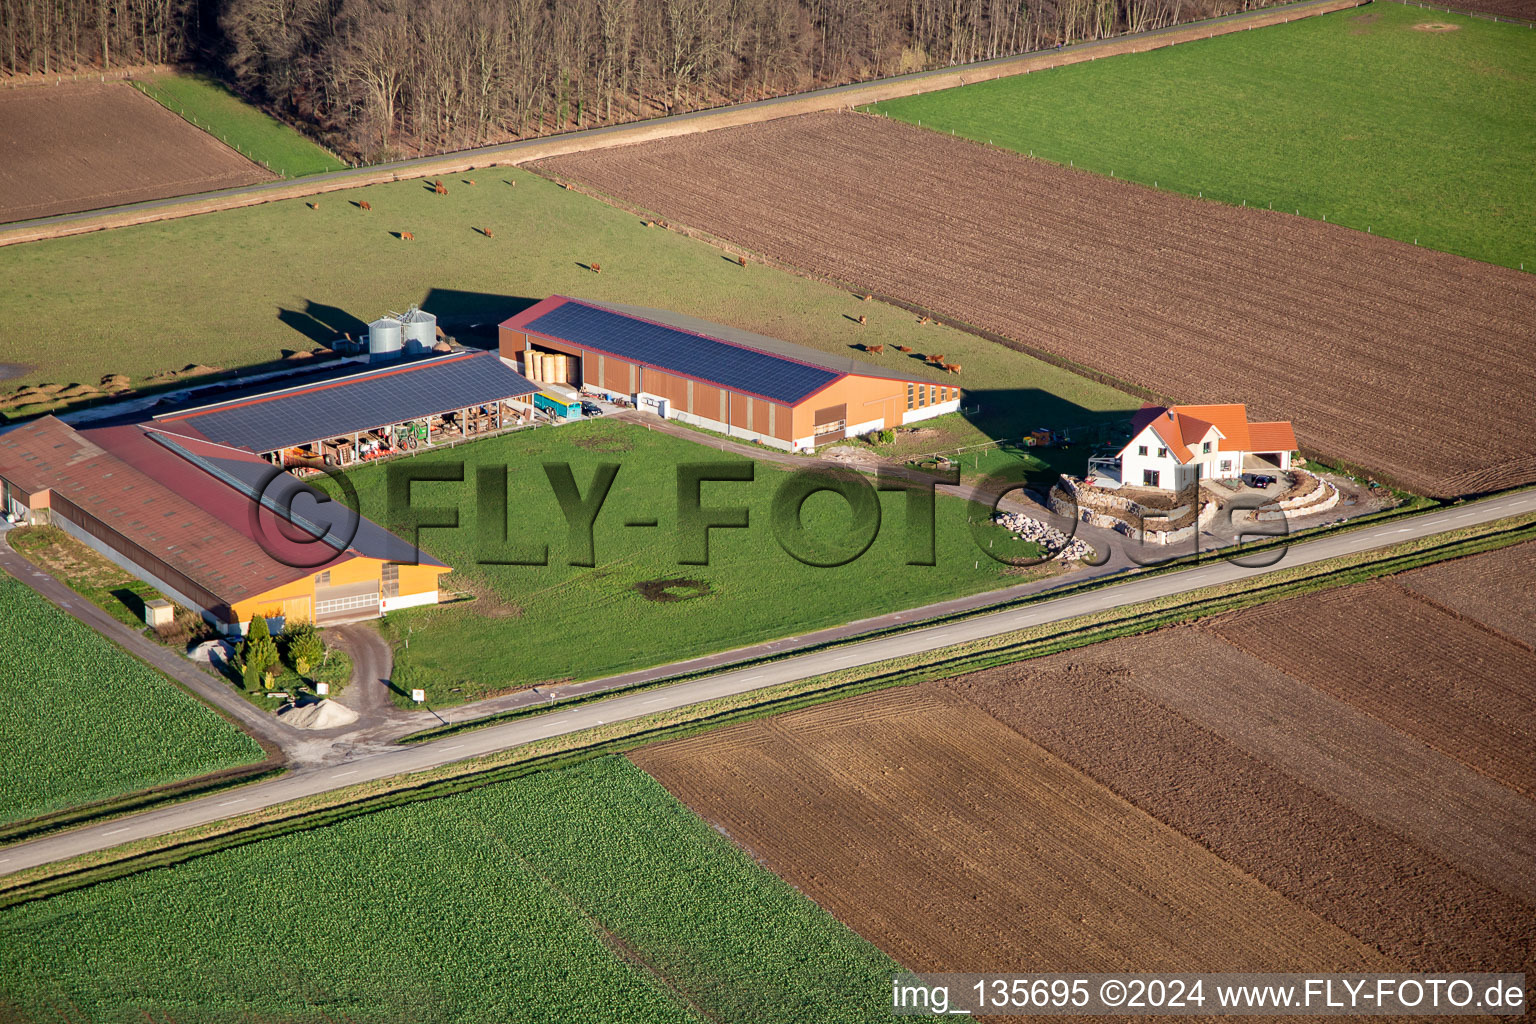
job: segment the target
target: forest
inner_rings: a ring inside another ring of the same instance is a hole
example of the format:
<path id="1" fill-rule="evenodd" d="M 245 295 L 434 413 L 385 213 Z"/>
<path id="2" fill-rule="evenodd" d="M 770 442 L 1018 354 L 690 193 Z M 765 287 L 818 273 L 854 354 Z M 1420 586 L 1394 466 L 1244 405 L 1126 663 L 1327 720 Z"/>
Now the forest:
<path id="1" fill-rule="evenodd" d="M 249 99 L 360 163 L 430 154 L 958 64 L 1159 27 L 1260 5 L 1262 0 L 0 0 L 0 75 L 49 75 L 144 65 L 192 64 L 217 75 Z"/>

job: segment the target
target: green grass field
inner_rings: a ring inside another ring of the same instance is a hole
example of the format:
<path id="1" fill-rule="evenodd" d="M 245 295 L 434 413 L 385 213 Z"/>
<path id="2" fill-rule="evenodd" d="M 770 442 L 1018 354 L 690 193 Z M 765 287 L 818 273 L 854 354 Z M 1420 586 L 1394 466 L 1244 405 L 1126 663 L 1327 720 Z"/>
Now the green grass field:
<path id="1" fill-rule="evenodd" d="M 344 169 L 347 165 L 296 130 L 246 102 L 217 80 L 202 74 L 165 73 L 134 81 L 149 96 L 244 154 L 286 178 Z"/>
<path id="2" fill-rule="evenodd" d="M 1100 173 L 1230 203 L 1272 207 L 1491 262 L 1536 271 L 1536 196 L 1529 173 L 1536 164 L 1536 30 L 1385 2 L 1291 23 L 881 103 L 877 112 Z M 1416 29 L 1426 23 L 1454 26 L 1450 32 Z"/>
<path id="3" fill-rule="evenodd" d="M 68 1006 L 71 1019 L 213 1021 L 244 1019 L 471 1022 L 544 1021 L 680 1022 L 871 1021 L 886 1019 L 893 962 L 792 888 L 760 867 L 626 760 L 608 757 L 439 800 L 420 802 L 111 882 L 0 912 L 0 1000 L 41 1021 Z"/>
<path id="4" fill-rule="evenodd" d="M 885 492 L 878 532 L 868 551 L 836 569 L 802 564 L 780 548 L 771 520 L 773 498 L 789 471 L 757 461 L 754 482 L 705 483 L 703 505 L 748 507 L 749 528 L 711 530 L 708 565 L 679 564 L 676 465 L 686 462 L 749 462 L 639 426 L 611 421 L 590 421 L 491 438 L 394 465 L 464 459 L 463 484 L 430 482 L 411 487 L 414 506 L 457 508 L 460 526 L 453 530 L 423 529 L 421 546 L 456 569 L 444 579 L 444 589 L 475 594 L 474 601 L 390 613 L 384 626 L 398 651 L 394 681 L 397 688 L 423 687 L 435 704 L 459 703 L 505 688 L 600 675 L 669 662 L 1028 580 L 978 550 L 967 516 L 985 514 L 958 498 L 939 496 L 935 509 L 935 567 L 909 565 L 905 494 Z M 578 487 L 587 494 L 597 465 L 612 462 L 620 467 L 594 527 L 595 568 L 569 566 L 568 527 L 543 468 L 545 462 L 569 463 Z M 524 551 L 548 544 L 549 565 L 477 565 L 490 551 L 477 518 L 477 474 L 482 467 L 507 465 L 509 543 Z M 849 506 L 832 494 L 817 494 L 803 509 L 808 541 L 827 554 L 850 533 Z M 385 463 L 350 472 L 364 515 L 388 524 Z M 672 578 L 699 581 L 709 592 L 675 601 L 651 600 L 636 585 Z M 1026 545 L 983 523 L 983 540 L 1023 552 Z M 653 518 L 657 527 L 627 527 L 627 521 Z"/>
<path id="5" fill-rule="evenodd" d="M 984 441 L 988 433 L 1120 418 L 1139 403 L 1126 394 L 949 327 L 921 325 L 906 311 L 860 300 L 840 290 L 756 264 L 741 269 L 712 246 L 660 229 L 646 229 L 640 219 L 522 171 L 484 170 L 448 179 L 449 196 L 436 196 L 418 179 L 321 196 L 317 210 L 295 200 L 0 249 L 0 312 L 25 320 L 28 329 L 0 335 L 0 362 L 31 366 L 31 372 L 7 383 L 99 381 L 104 373 L 123 372 L 141 387 L 150 373 L 196 363 L 231 368 L 277 360 L 285 350 L 307 350 L 414 301 L 439 314 L 451 334 L 476 321 L 495 323 L 552 292 L 668 308 L 852 357 L 858 343 L 886 344 L 885 355 L 869 359 L 970 388 L 965 404 L 983 409 L 965 438 Z M 959 378 L 931 370 L 893 349 L 896 344 L 946 355 L 966 368 Z M 594 260 L 604 267 L 600 276 L 583 268 Z M 393 237 L 397 231 L 412 231 L 414 243 Z M 352 204 L 369 201 L 372 213 Z"/>
<path id="6" fill-rule="evenodd" d="M 259 744 L 162 676 L 6 574 L 0 572 L 0 618 L 8 637 L 0 646 L 0 680 L 5 680 L 6 714 L 0 718 L 0 823 L 12 822 L 265 758 Z"/>

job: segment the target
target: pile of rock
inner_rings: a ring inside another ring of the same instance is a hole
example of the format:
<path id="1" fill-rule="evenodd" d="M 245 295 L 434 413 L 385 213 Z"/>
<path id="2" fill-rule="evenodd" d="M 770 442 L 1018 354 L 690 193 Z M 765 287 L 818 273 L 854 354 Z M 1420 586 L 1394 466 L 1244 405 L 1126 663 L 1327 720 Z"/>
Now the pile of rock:
<path id="1" fill-rule="evenodd" d="M 1034 542 L 1044 550 L 1048 557 L 1063 561 L 1080 561 L 1090 559 L 1094 554 L 1092 547 L 1080 539 L 1068 536 L 1056 528 L 1021 513 L 999 513 L 994 516 L 994 522 L 1026 541 Z"/>

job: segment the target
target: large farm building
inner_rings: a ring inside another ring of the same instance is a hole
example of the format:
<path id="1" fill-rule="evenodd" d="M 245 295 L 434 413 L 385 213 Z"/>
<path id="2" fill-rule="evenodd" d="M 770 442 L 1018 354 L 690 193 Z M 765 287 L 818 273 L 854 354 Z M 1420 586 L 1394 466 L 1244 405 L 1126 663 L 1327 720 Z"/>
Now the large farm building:
<path id="1" fill-rule="evenodd" d="M 355 513 L 333 516 L 318 492 L 281 468 L 303 461 L 341 464 L 506 429 L 533 413 L 523 400 L 536 389 L 490 352 L 450 354 L 356 372 L 171 413 L 146 421 L 78 430 L 50 415 L 0 434 L 0 503 L 12 521 L 51 523 L 228 632 L 242 631 L 254 615 L 329 623 L 381 615 L 388 610 L 438 601 L 440 577 L 451 568 Z"/>
<path id="2" fill-rule="evenodd" d="M 822 444 L 959 410 L 960 388 L 932 383 L 923 378 L 674 313 L 551 296 L 500 324 L 501 356 L 520 365 L 527 376 L 626 399 L 661 416 L 785 450 L 808 450 Z"/>

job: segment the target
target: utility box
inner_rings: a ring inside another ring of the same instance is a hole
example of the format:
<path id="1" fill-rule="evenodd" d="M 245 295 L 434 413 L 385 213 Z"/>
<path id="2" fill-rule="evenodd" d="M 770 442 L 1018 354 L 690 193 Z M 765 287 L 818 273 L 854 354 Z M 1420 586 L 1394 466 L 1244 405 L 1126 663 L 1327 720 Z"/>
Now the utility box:
<path id="1" fill-rule="evenodd" d="M 144 607 L 144 618 L 147 625 L 153 627 L 170 626 L 174 621 L 174 605 L 166 599 L 153 599 L 145 602 Z"/>

